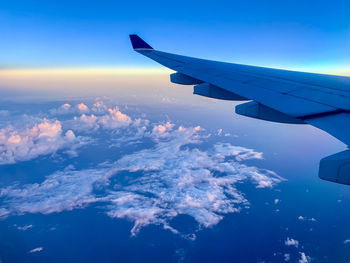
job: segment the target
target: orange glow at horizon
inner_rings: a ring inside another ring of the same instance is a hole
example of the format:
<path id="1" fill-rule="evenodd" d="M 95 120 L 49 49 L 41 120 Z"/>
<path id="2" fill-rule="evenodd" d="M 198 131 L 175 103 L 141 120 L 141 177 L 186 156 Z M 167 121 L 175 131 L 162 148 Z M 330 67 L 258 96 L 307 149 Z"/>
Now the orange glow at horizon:
<path id="1" fill-rule="evenodd" d="M 49 68 L 43 69 L 37 68 L 39 69 L 0 69 L 0 76 L 8 75 L 10 76 L 33 75 L 88 75 L 92 74 L 93 75 L 137 75 L 160 74 L 168 74 L 173 71 L 166 68 Z"/>
<path id="2" fill-rule="evenodd" d="M 156 87 L 172 85 L 169 80 L 169 74 L 175 72 L 166 68 L 160 67 L 158 68 L 58 68 L 36 69 L 0 69 L 0 88 L 23 90 L 30 91 L 56 91 L 63 92 L 67 94 L 76 92 L 85 93 L 93 93 L 97 91 L 107 91 L 118 87 L 126 92 L 133 90 L 136 94 L 138 89 L 143 91 L 148 87 Z M 341 72 L 335 68 L 323 67 L 319 66 L 315 73 L 334 74 Z M 350 70 L 344 69 L 342 73 L 337 75 L 350 76 Z M 294 70 L 312 72 L 311 68 L 295 68 Z M 312 67 L 313 70 L 317 67 Z"/>
<path id="3" fill-rule="evenodd" d="M 69 89 L 73 87 L 76 88 L 95 88 L 97 87 L 106 88 L 117 84 L 125 86 L 144 84 L 158 82 L 165 79 L 168 80 L 168 76 L 173 72 L 165 68 L 71 68 L 73 69 L 63 68 L 59 69 L 4 69 L 0 70 L 0 87 L 10 87 L 22 89 L 32 89 L 41 90 L 49 88 Z"/>
<path id="4" fill-rule="evenodd" d="M 173 72 L 173 71 L 167 68 L 163 67 L 148 68 L 119 67 L 114 68 L 32 68 L 10 69 L 0 69 L 0 76 L 14 76 L 37 75 L 154 75 L 169 74 Z M 288 70 L 310 72 L 315 73 L 337 75 L 350 76 L 350 67 L 342 65 L 337 67 L 333 66 L 321 65 L 314 65 L 310 66 L 298 66 L 291 68 L 285 69 Z"/>
<path id="5" fill-rule="evenodd" d="M 118 96 L 132 96 L 136 97 L 143 96 L 148 96 L 151 90 L 158 90 L 170 86 L 169 75 L 173 72 L 165 68 L 87 68 L 59 69 L 0 69 L 0 89 L 13 91 L 20 96 L 23 94 L 32 94 L 39 97 L 66 97 L 93 96 L 108 96 L 112 94 L 118 94 Z"/>

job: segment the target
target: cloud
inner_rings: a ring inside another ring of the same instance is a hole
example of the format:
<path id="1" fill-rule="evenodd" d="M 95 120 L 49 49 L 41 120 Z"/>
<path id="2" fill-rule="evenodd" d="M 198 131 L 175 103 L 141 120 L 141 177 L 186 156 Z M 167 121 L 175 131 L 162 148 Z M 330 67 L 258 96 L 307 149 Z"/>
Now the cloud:
<path id="1" fill-rule="evenodd" d="M 51 109 L 49 112 L 53 115 L 76 114 L 74 113 L 88 113 L 90 110 L 88 106 L 86 104 L 82 103 L 77 104 L 73 107 L 71 104 L 67 103 L 63 104 L 60 107 Z M 101 108 L 101 105 L 97 103 L 98 104 L 94 103 L 96 104 L 93 104 L 93 111 L 95 111 L 100 108 Z"/>
<path id="2" fill-rule="evenodd" d="M 90 115 L 83 114 L 79 117 L 74 117 L 74 119 L 66 122 L 69 127 L 74 130 L 82 132 L 91 132 L 95 131 L 99 129 L 112 130 L 116 130 L 122 128 L 128 127 L 130 125 L 134 123 L 130 116 L 121 112 L 118 107 L 117 107 L 107 109 L 107 114 L 101 115 L 90 114 Z M 135 119 L 136 125 L 137 123 Z"/>
<path id="3" fill-rule="evenodd" d="M 127 115 L 119 111 L 118 107 L 116 107 L 112 109 L 108 109 L 108 115 L 103 115 L 105 116 L 100 117 L 99 122 L 103 127 L 103 128 L 110 129 L 115 129 L 117 128 L 129 126 L 131 123 L 131 118 Z"/>
<path id="4" fill-rule="evenodd" d="M 305 252 L 300 252 L 300 258 L 298 262 L 301 263 L 307 263 L 311 262 L 311 258 L 304 253 Z"/>
<path id="5" fill-rule="evenodd" d="M 99 127 L 97 120 L 98 122 L 98 117 L 93 114 L 89 115 L 82 114 L 80 117 L 74 117 L 73 121 L 68 121 L 69 127 L 77 131 L 81 131 L 90 133 L 97 130 Z"/>
<path id="6" fill-rule="evenodd" d="M 99 100 L 95 102 L 92 107 L 91 110 L 96 113 L 103 113 L 107 110 L 107 106 L 105 105 L 103 101 Z"/>
<path id="7" fill-rule="evenodd" d="M 287 238 L 285 241 L 285 245 L 288 246 L 295 246 L 297 249 L 299 245 L 299 241 L 288 237 Z"/>
<path id="8" fill-rule="evenodd" d="M 33 227 L 33 225 L 29 224 L 31 225 L 26 225 L 21 227 L 19 226 L 16 228 L 19 230 L 25 231 Z"/>
<path id="9" fill-rule="evenodd" d="M 147 139 L 152 140 L 153 144 L 146 144 L 140 149 L 125 155 L 113 162 L 107 162 L 90 169 L 75 170 L 71 167 L 47 176 L 43 182 L 19 186 L 13 185 L 0 189 L 0 197 L 2 201 L 0 208 L 0 217 L 5 218 L 11 215 L 22 215 L 28 213 L 40 213 L 45 214 L 83 208 L 93 203 L 99 203 L 99 208 L 112 218 L 124 218 L 133 222 L 132 235 L 136 235 L 141 228 L 151 224 L 158 225 L 175 233 L 180 234 L 170 223 L 173 218 L 179 215 L 189 215 L 198 223 L 198 227 L 211 227 L 221 221 L 225 214 L 239 212 L 243 208 L 248 207 L 249 203 L 244 194 L 236 188 L 236 184 L 246 181 L 251 181 L 258 188 L 270 188 L 284 180 L 271 171 L 244 164 L 246 160 L 261 159 L 263 154 L 250 149 L 232 145 L 228 143 L 216 143 L 209 147 L 201 147 L 201 141 L 209 136 L 200 126 L 190 127 L 176 126 L 170 122 L 150 125 L 147 120 L 139 119 L 132 120 L 129 116 L 120 112 L 118 108 L 108 110 L 108 114 L 84 120 L 76 119 L 75 122 L 97 123 L 98 127 L 107 128 L 100 120 L 108 115 L 109 121 L 119 123 L 110 127 L 123 127 L 124 132 L 120 134 L 121 147 L 132 138 L 141 141 Z M 56 128 L 49 127 L 42 133 L 55 134 L 54 138 L 62 136 L 59 123 L 53 122 Z M 65 140 L 74 140 L 73 132 L 64 135 Z M 183 233 L 184 237 L 194 237 Z"/>
<path id="10" fill-rule="evenodd" d="M 262 159 L 262 154 L 261 152 L 257 152 L 251 149 L 246 148 L 238 146 L 234 146 L 228 143 L 222 143 L 215 145 L 217 153 L 220 154 L 226 155 L 227 154 L 230 156 L 234 156 L 237 161 L 242 161 L 252 159 Z"/>
<path id="11" fill-rule="evenodd" d="M 4 218 L 10 214 L 17 215 L 22 215 L 26 213 L 38 213 L 47 214 L 84 207 L 90 203 L 97 202 L 99 199 L 93 193 L 94 184 L 103 179 L 107 171 L 103 170 L 99 171 L 95 170 L 85 170 L 82 172 L 66 169 L 66 170 L 55 173 L 49 176 L 41 183 L 27 184 L 20 188 L 15 185 L 0 189 L 0 197 L 5 199 L 3 203 L 7 204 L 6 214 L 5 212 L 3 216 Z"/>
<path id="12" fill-rule="evenodd" d="M 80 103 L 73 106 L 71 104 L 67 103 L 62 104 L 62 105 L 57 108 L 53 108 L 49 110 L 50 115 L 55 115 L 76 114 L 87 114 L 88 112 L 92 112 L 99 115 L 105 113 L 107 113 L 106 112 L 108 108 L 104 103 L 102 100 L 98 100 L 93 104 L 92 105 L 90 109 L 89 106 L 84 103 Z"/>
<path id="13" fill-rule="evenodd" d="M 284 259 L 286 262 L 290 261 L 290 254 L 286 253 L 284 255 Z"/>
<path id="14" fill-rule="evenodd" d="M 299 215 L 298 220 L 303 221 L 311 221 L 316 222 L 317 220 L 316 219 L 312 217 L 313 218 L 302 217 L 304 216 L 300 216 Z"/>
<path id="15" fill-rule="evenodd" d="M 350 243 L 350 239 L 346 239 L 345 241 L 344 239 L 344 244 L 346 244 Z"/>
<path id="16" fill-rule="evenodd" d="M 61 104 L 61 109 L 65 110 L 69 110 L 71 107 L 71 105 L 67 103 L 62 105 Z"/>
<path id="17" fill-rule="evenodd" d="M 74 110 L 72 110 L 72 106 L 70 104 L 66 103 L 57 108 L 51 109 L 49 111 L 51 115 L 60 115 L 69 114 L 74 112 Z"/>
<path id="18" fill-rule="evenodd" d="M 29 251 L 29 253 L 34 253 L 39 252 L 43 250 L 43 247 L 39 247 L 35 248 Z"/>
<path id="19" fill-rule="evenodd" d="M 81 103 L 76 106 L 79 111 L 82 112 L 88 112 L 89 110 L 88 106 L 83 103 Z"/>
<path id="20" fill-rule="evenodd" d="M 287 239 L 285 241 L 285 245 L 288 246 L 294 246 L 296 248 L 300 247 L 299 246 L 299 241 L 292 238 L 287 237 Z M 299 263 L 307 263 L 311 262 L 311 257 L 307 256 L 304 252 L 299 252 L 300 256 Z M 285 261 L 289 261 L 290 259 L 290 254 L 284 254 Z"/>
<path id="21" fill-rule="evenodd" d="M 5 218 L 10 215 L 10 211 L 8 209 L 4 208 L 0 208 L 0 218 Z"/>
<path id="22" fill-rule="evenodd" d="M 61 107 L 50 109 L 49 112 L 52 115 L 61 115 L 72 114 L 83 113 L 87 113 L 90 111 L 89 108 L 86 104 L 82 103 L 80 103 L 74 106 L 74 108 L 71 104 L 67 103 L 65 103 L 60 106 Z"/>
<path id="23" fill-rule="evenodd" d="M 77 149 L 82 146 L 92 141 L 89 137 L 76 136 L 76 133 L 83 133 L 87 134 L 95 131 L 99 129 L 116 132 L 125 128 L 129 128 L 128 132 L 132 132 L 127 140 L 130 141 L 134 139 L 142 138 L 147 128 L 148 120 L 136 119 L 132 120 L 128 115 L 121 112 L 118 107 L 110 108 L 108 110 L 101 100 L 93 104 L 92 109 L 96 114 L 107 113 L 102 115 L 88 114 L 83 113 L 79 116 L 72 119 L 61 121 L 53 119 L 44 119 L 27 116 L 23 116 L 10 121 L 8 126 L 0 129 L 0 164 L 11 164 L 20 161 L 27 161 L 43 155 L 53 154 L 60 150 L 66 150 L 63 152 L 73 157 L 77 156 Z M 65 103 L 58 108 L 49 110 L 51 114 L 57 115 L 77 113 L 79 111 L 88 111 L 88 107 L 83 103 L 78 104 L 75 108 L 71 104 Z"/>
<path id="24" fill-rule="evenodd" d="M 170 135 L 167 133 L 172 130 L 174 126 L 174 124 L 167 122 L 168 123 L 156 125 L 154 126 L 152 131 L 152 135 L 157 136 L 162 136 L 162 137 Z M 180 131 L 183 129 L 184 129 L 181 125 L 179 128 L 179 132 Z"/>
<path id="25" fill-rule="evenodd" d="M 11 125 L 4 128 L 0 129 L 0 164 L 10 164 L 22 161 L 30 160 L 42 155 L 52 154 L 62 149 L 67 149 L 74 152 L 79 147 L 86 143 L 86 138 L 80 137 L 76 137 L 72 130 L 63 131 L 62 126 L 60 121 L 56 120 L 41 119 L 29 127 L 17 128 Z"/>

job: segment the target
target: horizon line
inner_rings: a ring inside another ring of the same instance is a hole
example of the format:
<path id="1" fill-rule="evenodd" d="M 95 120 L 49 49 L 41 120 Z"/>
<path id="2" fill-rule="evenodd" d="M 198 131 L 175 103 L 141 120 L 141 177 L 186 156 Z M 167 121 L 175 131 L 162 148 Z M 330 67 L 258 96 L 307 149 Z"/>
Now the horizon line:
<path id="1" fill-rule="evenodd" d="M 92 74 L 105 75 L 135 75 L 170 74 L 175 71 L 164 67 L 63 67 L 41 68 L 0 68 L 0 74 L 23 75 L 34 74 L 32 75 L 43 74 L 58 75 L 62 74 L 75 75 L 73 74 L 80 75 Z M 308 67 L 295 67 L 287 68 L 269 67 L 272 68 L 294 71 L 298 71 L 312 73 L 334 75 L 350 77 L 350 68 L 341 68 L 328 67 Z"/>

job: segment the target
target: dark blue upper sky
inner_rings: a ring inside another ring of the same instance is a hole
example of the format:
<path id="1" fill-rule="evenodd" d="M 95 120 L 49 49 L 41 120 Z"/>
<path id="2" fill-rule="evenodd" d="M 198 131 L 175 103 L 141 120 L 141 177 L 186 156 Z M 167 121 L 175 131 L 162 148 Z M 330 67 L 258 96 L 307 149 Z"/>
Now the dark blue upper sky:
<path id="1" fill-rule="evenodd" d="M 2 1 L 0 9 L 0 50 L 0 67 L 40 67 L 114 67 L 155 66 L 152 62 L 144 59 L 132 52 L 128 38 L 128 33 L 138 33 L 156 48 L 189 55 L 241 63 L 290 68 L 309 68 L 317 71 L 327 69 L 335 71 L 346 71 L 350 63 L 350 2 L 345 0 L 335 1 L 262 1 L 258 0 L 238 1 L 133 1 L 129 2 L 125 1 L 16 1 Z"/>

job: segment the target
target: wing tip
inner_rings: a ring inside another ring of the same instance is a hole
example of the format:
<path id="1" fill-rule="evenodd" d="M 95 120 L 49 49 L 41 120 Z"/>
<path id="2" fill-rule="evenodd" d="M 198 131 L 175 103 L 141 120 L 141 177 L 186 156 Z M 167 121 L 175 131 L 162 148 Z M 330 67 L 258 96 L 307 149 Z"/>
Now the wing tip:
<path id="1" fill-rule="evenodd" d="M 136 34 L 130 34 L 129 36 L 134 50 L 143 49 L 153 50 L 153 48 L 141 38 Z"/>

